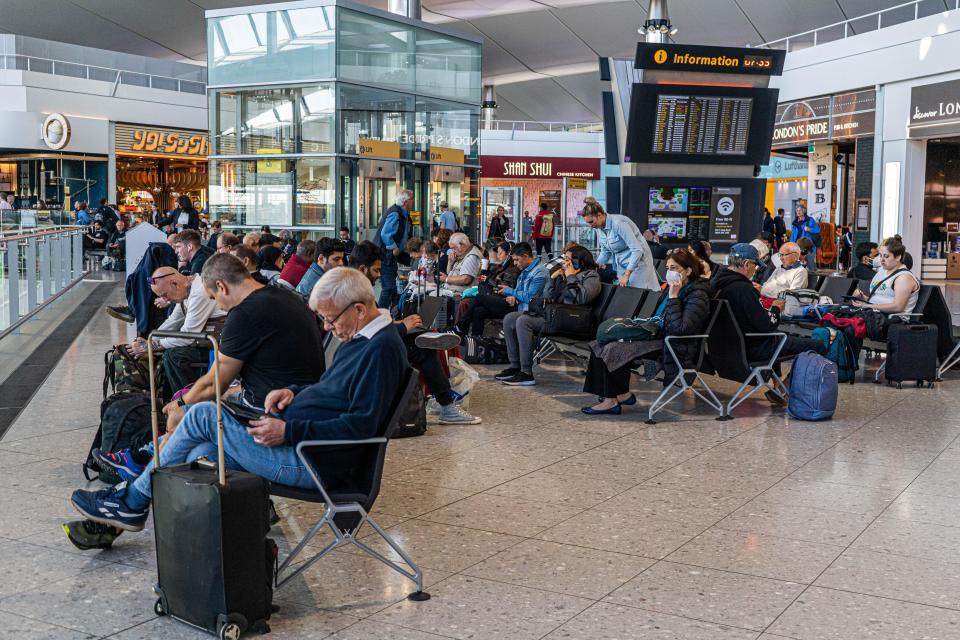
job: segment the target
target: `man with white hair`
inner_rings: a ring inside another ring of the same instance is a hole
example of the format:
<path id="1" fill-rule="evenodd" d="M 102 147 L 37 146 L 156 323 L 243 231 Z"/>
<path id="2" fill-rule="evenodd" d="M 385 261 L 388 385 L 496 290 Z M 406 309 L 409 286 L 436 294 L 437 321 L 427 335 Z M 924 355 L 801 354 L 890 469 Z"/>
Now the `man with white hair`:
<path id="1" fill-rule="evenodd" d="M 384 213 L 372 241 L 384 250 L 384 257 L 381 268 L 381 293 L 378 306 L 385 309 L 391 308 L 398 297 L 397 287 L 398 265 L 404 248 L 412 233 L 412 223 L 409 211 L 409 207 L 413 201 L 413 192 L 406 188 L 398 193 L 395 203 Z"/>
<path id="2" fill-rule="evenodd" d="M 332 364 L 317 383 L 271 390 L 264 400 L 263 415 L 258 419 L 245 422 L 227 412 L 223 412 L 225 466 L 257 474 L 275 483 L 302 488 L 315 488 L 310 475 L 296 454 L 296 444 L 306 440 L 354 440 L 373 437 L 387 415 L 408 365 L 400 335 L 391 328 L 392 322 L 378 311 L 372 287 L 364 275 L 354 269 L 338 268 L 327 273 L 310 294 L 309 306 L 322 319 L 325 329 L 334 333 L 341 342 Z M 75 508 L 89 520 L 130 531 L 142 530 L 148 517 L 153 461 L 133 483 L 121 483 L 112 488 L 98 491 L 75 490 L 71 500 Z M 216 406 L 210 401 L 191 406 L 175 431 L 167 437 L 160 454 L 163 467 L 178 464 L 203 456 L 216 458 L 217 427 Z M 324 480 L 335 484 L 348 476 L 350 469 L 346 464 L 324 468 Z"/>
<path id="3" fill-rule="evenodd" d="M 462 294 L 465 289 L 474 285 L 480 272 L 483 255 L 480 249 L 474 245 L 466 234 L 459 232 L 452 235 L 449 241 L 449 246 L 452 251 L 446 275 L 441 273 L 439 277 L 445 289 L 457 295 Z"/>

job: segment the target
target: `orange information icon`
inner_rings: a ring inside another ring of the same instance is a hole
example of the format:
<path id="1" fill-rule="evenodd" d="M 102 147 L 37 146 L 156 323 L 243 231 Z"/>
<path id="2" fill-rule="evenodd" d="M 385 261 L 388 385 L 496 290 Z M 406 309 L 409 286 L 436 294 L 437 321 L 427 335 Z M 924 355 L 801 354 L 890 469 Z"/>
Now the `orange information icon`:
<path id="1" fill-rule="evenodd" d="M 654 59 L 657 64 L 663 64 L 667 59 L 668 55 L 666 51 L 662 49 L 656 51 L 654 55 Z"/>

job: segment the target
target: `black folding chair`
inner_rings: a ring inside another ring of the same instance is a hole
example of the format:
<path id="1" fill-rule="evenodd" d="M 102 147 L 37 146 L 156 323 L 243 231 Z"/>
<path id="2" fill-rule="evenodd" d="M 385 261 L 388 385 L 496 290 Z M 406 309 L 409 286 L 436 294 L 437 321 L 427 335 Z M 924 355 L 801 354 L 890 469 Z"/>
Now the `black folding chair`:
<path id="1" fill-rule="evenodd" d="M 717 308 L 712 329 L 707 340 L 707 348 L 710 362 L 715 372 L 719 377 L 742 383 L 728 402 L 721 419 L 732 419 L 732 410 L 756 392 L 766 387 L 781 398 L 786 399 L 788 390 L 774 368 L 777 363 L 791 359 L 779 357 L 788 336 L 782 332 L 756 333 L 743 333 L 727 301 L 717 300 Z M 774 348 L 769 358 L 757 361 L 748 360 L 746 342 L 748 338 L 775 340 Z"/>
<path id="2" fill-rule="evenodd" d="M 386 446 L 401 413 L 420 381 L 414 369 L 408 369 L 404 374 L 390 410 L 379 428 L 375 437 L 361 440 L 317 440 L 300 442 L 296 448 L 296 453 L 316 485 L 316 489 L 304 489 L 278 484 L 271 484 L 271 495 L 307 502 L 325 504 L 326 508 L 322 516 L 283 561 L 277 572 L 277 587 L 281 586 L 304 571 L 330 552 L 341 546 L 351 544 L 416 583 L 416 591 L 407 597 L 412 600 L 426 600 L 430 597 L 423 589 L 422 571 L 399 545 L 369 514 L 380 490 Z M 387 558 L 360 540 L 358 535 L 365 522 L 402 558 L 409 570 Z M 288 572 L 291 563 L 325 526 L 334 534 L 334 541 Z M 336 484 L 326 482 L 322 476 L 331 469 L 349 469 L 348 478 L 337 478 Z"/>
<path id="3" fill-rule="evenodd" d="M 685 391 L 690 390 L 714 409 L 718 411 L 720 417 L 724 417 L 724 406 L 700 374 L 706 349 L 707 340 L 712 332 L 716 319 L 720 312 L 720 301 L 711 299 L 710 318 L 703 334 L 680 336 L 667 336 L 664 341 L 664 348 L 666 352 L 677 366 L 678 373 L 675 379 L 664 387 L 662 391 L 649 407 L 647 424 L 656 424 L 653 416 Z M 698 342 L 696 358 L 690 367 L 684 367 L 674 349 L 673 344 L 677 342 L 694 340 Z M 694 386 L 698 380 L 709 398 Z"/>
<path id="4" fill-rule="evenodd" d="M 614 294 L 619 287 L 614 284 L 603 283 L 601 286 L 601 292 L 593 304 L 591 312 L 594 326 L 598 326 L 603 321 L 606 310 Z M 563 338 L 559 337 L 549 337 L 541 336 L 536 350 L 534 354 L 532 362 L 538 365 L 547 357 L 558 351 L 558 348 L 554 341 Z"/>
<path id="5" fill-rule="evenodd" d="M 858 281 L 855 279 L 844 277 L 829 276 L 822 281 L 818 290 L 821 297 L 829 297 L 834 303 L 839 304 L 843 303 L 842 297 L 851 295 L 855 289 Z"/>

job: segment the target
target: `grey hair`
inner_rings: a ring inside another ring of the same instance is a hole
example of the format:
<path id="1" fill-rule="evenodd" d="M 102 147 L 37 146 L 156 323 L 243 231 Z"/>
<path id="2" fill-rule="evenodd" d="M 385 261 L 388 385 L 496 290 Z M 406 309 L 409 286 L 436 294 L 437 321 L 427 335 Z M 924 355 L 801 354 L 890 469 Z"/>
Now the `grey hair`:
<path id="1" fill-rule="evenodd" d="M 238 286 L 250 278 L 246 268 L 238 258 L 232 255 L 224 253 L 218 253 L 213 255 L 205 262 L 201 272 L 202 283 L 207 291 L 216 291 L 216 282 L 221 281 L 233 286 Z"/>
<path id="2" fill-rule="evenodd" d="M 727 257 L 727 266 L 735 268 L 741 268 L 749 262 L 756 262 L 753 260 L 744 258 L 740 256 L 729 254 Z"/>
<path id="3" fill-rule="evenodd" d="M 472 243 L 466 233 L 458 232 L 451 235 L 450 242 L 459 246 L 465 245 L 469 245 Z"/>
<path id="4" fill-rule="evenodd" d="M 316 312 L 321 301 L 328 300 L 337 308 L 342 309 L 353 303 L 362 303 L 369 307 L 376 307 L 376 301 L 373 287 L 365 275 L 358 270 L 346 267 L 337 267 L 325 273 L 313 288 L 309 298 L 309 307 Z"/>

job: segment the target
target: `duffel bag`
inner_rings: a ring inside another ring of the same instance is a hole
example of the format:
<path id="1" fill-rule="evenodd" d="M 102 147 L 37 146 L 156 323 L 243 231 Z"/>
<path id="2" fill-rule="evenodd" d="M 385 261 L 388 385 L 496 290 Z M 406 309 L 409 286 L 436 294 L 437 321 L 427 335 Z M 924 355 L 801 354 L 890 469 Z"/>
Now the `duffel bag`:
<path id="1" fill-rule="evenodd" d="M 591 339 L 595 334 L 595 327 L 593 322 L 592 307 L 584 305 L 552 304 L 546 304 L 543 309 L 544 326 L 543 335 L 548 336 L 564 336 L 574 338 Z"/>

